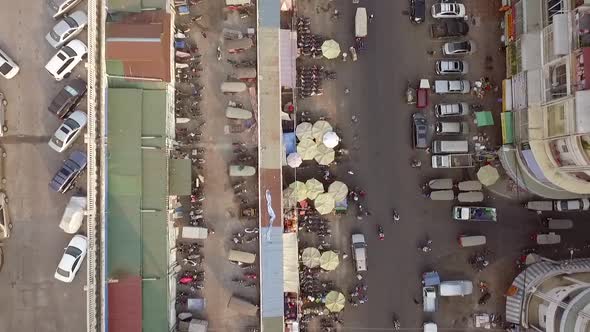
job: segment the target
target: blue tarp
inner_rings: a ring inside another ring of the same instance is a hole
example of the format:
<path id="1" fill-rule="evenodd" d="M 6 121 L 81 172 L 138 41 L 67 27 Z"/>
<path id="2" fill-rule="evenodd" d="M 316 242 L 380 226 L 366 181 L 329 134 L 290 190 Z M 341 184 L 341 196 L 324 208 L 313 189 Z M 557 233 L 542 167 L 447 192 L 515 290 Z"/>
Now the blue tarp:
<path id="1" fill-rule="evenodd" d="M 423 282 L 424 286 L 435 286 L 440 284 L 440 278 L 437 272 L 436 271 L 433 271 L 429 272 L 425 272 L 423 275 Z"/>
<path id="2" fill-rule="evenodd" d="M 286 155 L 296 152 L 296 136 L 294 132 L 289 132 L 291 133 L 284 133 L 283 136 L 283 143 L 285 147 L 286 153 Z"/>

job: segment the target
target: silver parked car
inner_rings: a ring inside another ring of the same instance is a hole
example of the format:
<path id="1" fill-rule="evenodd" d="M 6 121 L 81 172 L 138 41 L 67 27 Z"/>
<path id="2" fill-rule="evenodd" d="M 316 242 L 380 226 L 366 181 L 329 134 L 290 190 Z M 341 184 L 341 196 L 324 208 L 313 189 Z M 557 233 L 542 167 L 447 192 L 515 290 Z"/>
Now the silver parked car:
<path id="1" fill-rule="evenodd" d="M 55 48 L 59 48 L 67 42 L 72 39 L 77 35 L 84 29 L 87 24 L 88 20 L 87 15 L 84 11 L 80 10 L 66 16 L 55 25 L 45 37 L 48 42 L 51 46 Z"/>
<path id="2" fill-rule="evenodd" d="M 52 17 L 55 19 L 65 14 L 82 1 L 83 0 L 47 0 L 47 3 L 49 7 L 52 11 Z"/>

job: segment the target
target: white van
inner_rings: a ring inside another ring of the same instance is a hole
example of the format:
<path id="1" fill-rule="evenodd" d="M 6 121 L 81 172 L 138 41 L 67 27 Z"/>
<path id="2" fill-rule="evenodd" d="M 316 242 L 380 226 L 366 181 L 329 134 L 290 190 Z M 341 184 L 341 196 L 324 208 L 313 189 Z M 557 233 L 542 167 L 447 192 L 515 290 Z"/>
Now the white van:
<path id="1" fill-rule="evenodd" d="M 453 281 L 444 281 L 440 283 L 439 290 L 441 296 L 463 296 L 467 295 L 472 294 L 473 290 L 473 285 L 471 281 L 465 280 L 457 280 Z"/>
<path id="2" fill-rule="evenodd" d="M 355 263 L 356 271 L 359 272 L 367 271 L 367 255 L 365 238 L 363 234 L 352 234 L 352 253 Z"/>
<path id="3" fill-rule="evenodd" d="M 469 145 L 467 140 L 450 141 L 444 140 L 435 140 L 432 144 L 432 153 L 437 154 L 463 153 L 469 152 Z"/>
<path id="4" fill-rule="evenodd" d="M 469 133 L 469 127 L 467 122 L 449 122 L 445 121 L 443 122 L 436 122 L 435 127 L 436 133 L 442 135 L 450 135 L 465 134 Z"/>

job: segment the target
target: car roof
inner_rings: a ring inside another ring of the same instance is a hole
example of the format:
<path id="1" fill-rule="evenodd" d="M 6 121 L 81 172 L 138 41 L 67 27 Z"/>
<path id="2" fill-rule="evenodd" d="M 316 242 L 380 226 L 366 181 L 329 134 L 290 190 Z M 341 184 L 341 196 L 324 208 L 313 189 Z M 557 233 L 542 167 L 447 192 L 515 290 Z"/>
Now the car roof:
<path id="1" fill-rule="evenodd" d="M 74 162 L 79 166 L 82 168 L 83 168 L 86 166 L 87 160 L 86 154 L 80 151 L 76 150 L 70 154 L 69 160 L 73 161 Z"/>
<path id="2" fill-rule="evenodd" d="M 365 239 L 364 234 L 352 234 L 352 242 L 355 243 L 364 243 L 365 241 Z"/>
<path id="3" fill-rule="evenodd" d="M 79 55 L 83 54 L 87 52 L 87 46 L 81 41 L 77 39 L 73 39 L 67 43 L 67 46 L 74 50 L 78 55 Z"/>

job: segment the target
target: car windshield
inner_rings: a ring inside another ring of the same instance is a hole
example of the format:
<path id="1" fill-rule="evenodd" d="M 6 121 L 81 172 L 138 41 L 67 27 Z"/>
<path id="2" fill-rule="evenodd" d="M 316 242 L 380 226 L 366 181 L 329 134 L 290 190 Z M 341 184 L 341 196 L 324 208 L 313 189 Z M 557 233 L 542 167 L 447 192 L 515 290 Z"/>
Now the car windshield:
<path id="1" fill-rule="evenodd" d="M 50 31 L 50 35 L 52 39 L 56 41 L 60 41 L 60 37 L 53 29 Z"/>
<path id="2" fill-rule="evenodd" d="M 63 19 L 70 27 L 74 28 L 78 26 L 77 22 L 75 20 L 68 16 L 67 16 Z"/>
<path id="3" fill-rule="evenodd" d="M 5 75 L 9 73 L 13 68 L 11 65 L 6 62 L 0 66 L 0 73 L 4 74 Z"/>
<path id="4" fill-rule="evenodd" d="M 67 134 L 68 134 L 70 130 L 65 130 L 64 127 L 66 126 L 72 129 L 73 130 L 77 129 L 81 126 L 76 121 L 70 118 L 64 121 L 64 126 L 61 127 L 62 131 L 63 131 Z"/>
<path id="5" fill-rule="evenodd" d="M 57 273 L 62 276 L 68 278 L 70 273 L 69 272 L 58 267 L 57 269 Z"/>
<path id="6" fill-rule="evenodd" d="M 74 96 L 78 95 L 78 91 L 72 87 L 68 85 L 64 87 L 64 90 L 70 94 L 70 95 Z"/>
<path id="7" fill-rule="evenodd" d="M 68 246 L 65 252 L 65 254 L 67 254 L 74 257 L 78 257 L 82 252 L 81 250 L 77 248 L 72 246 Z"/>
<path id="8" fill-rule="evenodd" d="M 459 42 L 461 43 L 456 43 L 452 45 L 454 46 L 453 48 L 457 51 L 464 51 L 462 50 L 468 51 L 470 50 L 470 46 L 468 42 Z"/>
<path id="9" fill-rule="evenodd" d="M 74 50 L 67 46 L 64 46 L 62 49 L 62 51 L 68 55 L 68 56 L 72 57 L 76 56 L 76 52 Z"/>
<path id="10" fill-rule="evenodd" d="M 62 147 L 64 142 L 55 136 L 52 137 L 52 142 L 57 146 L 61 148 Z"/>

